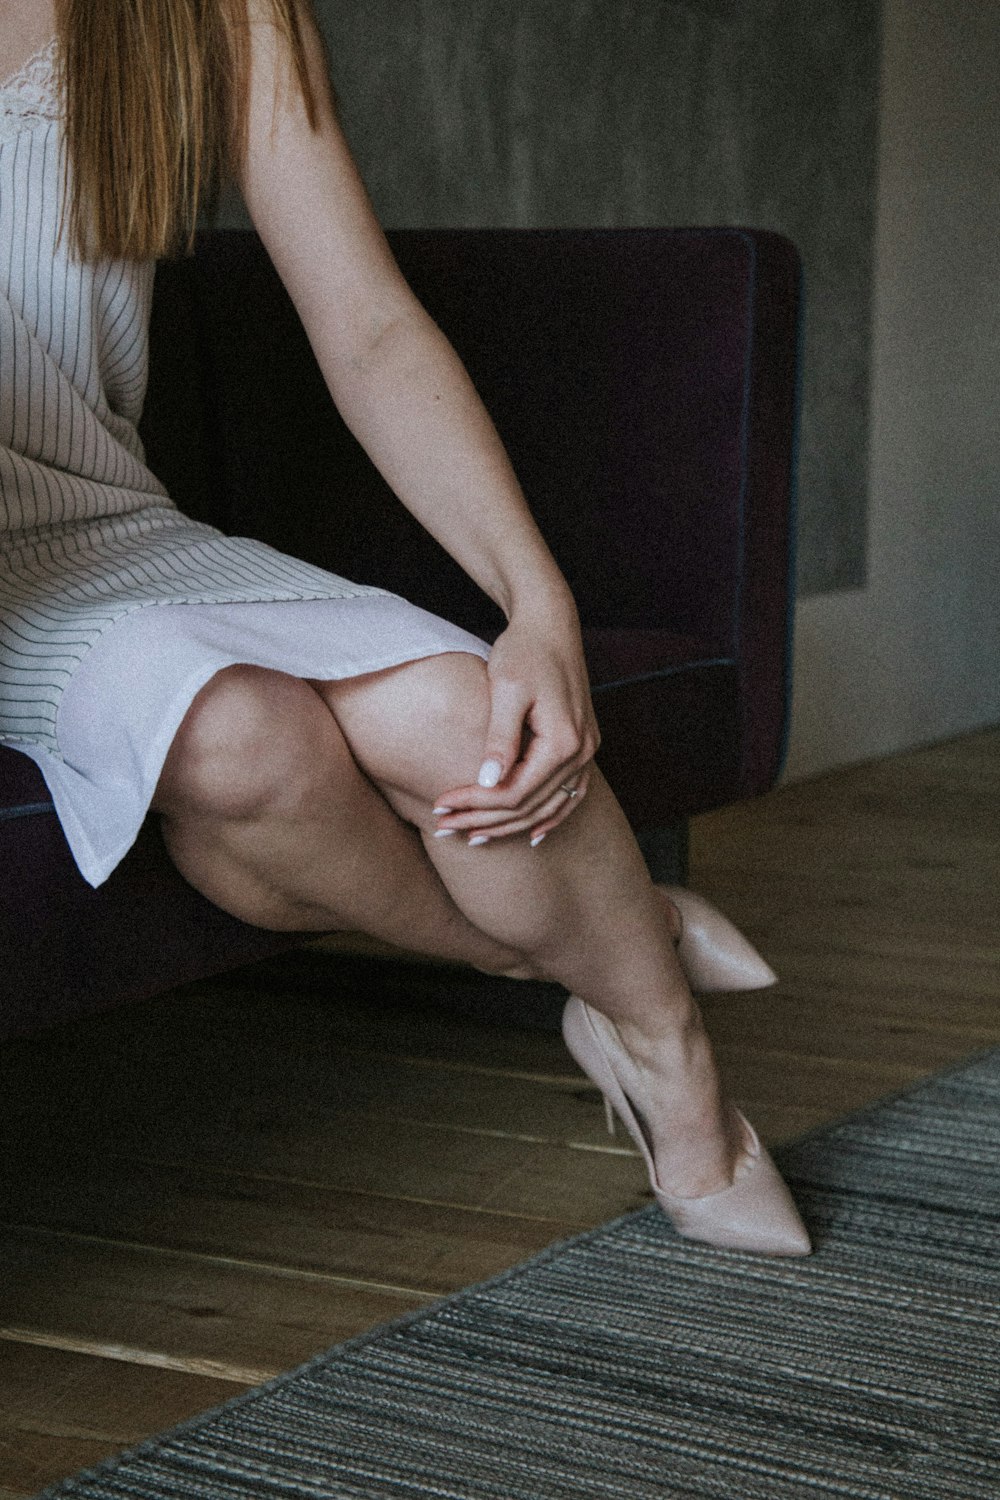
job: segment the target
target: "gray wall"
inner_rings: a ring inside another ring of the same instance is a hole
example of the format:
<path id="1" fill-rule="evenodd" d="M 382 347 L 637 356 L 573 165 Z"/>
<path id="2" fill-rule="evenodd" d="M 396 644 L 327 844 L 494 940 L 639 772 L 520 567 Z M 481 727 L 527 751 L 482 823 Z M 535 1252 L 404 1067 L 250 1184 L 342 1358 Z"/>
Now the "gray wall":
<path id="1" fill-rule="evenodd" d="M 882 756 L 1000 722 L 1000 523 L 1000 132 L 1000 0 L 885 0 L 873 330 L 868 578 L 866 587 L 807 598 L 797 611 L 791 737 L 785 780 L 796 780 L 844 764 Z M 954 800 L 938 799 L 944 859 L 948 827 L 963 810 Z M 985 750 L 982 775 L 996 775 Z M 937 875 L 927 870 L 928 894 Z"/>
<path id="2" fill-rule="evenodd" d="M 783 231 L 804 256 L 807 287 L 799 516 L 799 591 L 804 595 L 861 584 L 866 560 L 867 425 L 879 35 L 878 0 L 481 0 L 316 0 L 346 131 L 382 223 L 388 227 L 746 224 Z M 227 204 L 220 222 L 246 223 L 239 206 Z"/>

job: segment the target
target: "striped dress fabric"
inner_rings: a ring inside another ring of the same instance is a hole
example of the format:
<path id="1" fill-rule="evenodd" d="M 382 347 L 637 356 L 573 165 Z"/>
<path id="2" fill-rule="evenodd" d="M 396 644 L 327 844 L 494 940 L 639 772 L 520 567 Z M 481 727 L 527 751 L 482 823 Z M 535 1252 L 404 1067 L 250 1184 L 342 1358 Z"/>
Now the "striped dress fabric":
<path id="1" fill-rule="evenodd" d="M 80 261 L 58 227 L 67 181 L 56 38 L 0 85 L 0 741 L 30 755 L 40 765 L 80 870 L 93 885 L 105 879 L 137 835 L 173 734 L 194 695 L 216 670 L 239 661 L 328 680 L 451 649 L 489 656 L 485 642 L 383 590 L 349 581 L 248 538 L 233 538 L 182 515 L 146 464 L 137 428 L 146 390 L 149 322 L 156 262 Z M 72 691 L 86 663 L 86 697 Z"/>

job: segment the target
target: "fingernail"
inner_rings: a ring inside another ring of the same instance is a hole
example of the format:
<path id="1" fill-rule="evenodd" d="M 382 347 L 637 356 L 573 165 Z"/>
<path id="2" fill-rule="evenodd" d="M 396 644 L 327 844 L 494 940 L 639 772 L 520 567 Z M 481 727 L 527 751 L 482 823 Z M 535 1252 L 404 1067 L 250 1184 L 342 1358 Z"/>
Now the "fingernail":
<path id="1" fill-rule="evenodd" d="M 483 845 L 489 842 L 489 837 L 484 835 L 477 835 L 469 839 L 468 843 L 470 847 Z"/>
<path id="2" fill-rule="evenodd" d="M 492 759 L 485 762 L 479 771 L 478 780 L 478 785 L 485 788 L 493 788 L 498 784 L 503 770 L 501 763 Z"/>
<path id="3" fill-rule="evenodd" d="M 431 815 L 438 816 L 447 814 L 454 810 L 449 807 L 440 806 L 434 808 Z"/>
<path id="4" fill-rule="evenodd" d="M 535 847 L 545 839 L 546 835 L 545 833 L 540 833 L 530 840 L 530 846 Z"/>
<path id="5" fill-rule="evenodd" d="M 434 838 L 442 838 L 452 836 L 458 831 L 454 829 L 439 829 L 434 832 Z"/>

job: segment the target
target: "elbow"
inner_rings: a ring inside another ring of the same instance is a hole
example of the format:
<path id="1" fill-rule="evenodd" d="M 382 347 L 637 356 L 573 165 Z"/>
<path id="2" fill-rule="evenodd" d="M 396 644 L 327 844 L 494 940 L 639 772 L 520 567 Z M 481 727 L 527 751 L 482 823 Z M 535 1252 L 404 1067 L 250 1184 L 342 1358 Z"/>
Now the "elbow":
<path id="1" fill-rule="evenodd" d="M 342 396 L 348 398 L 353 394 L 384 388 L 388 377 L 424 360 L 430 345 L 443 336 L 429 317 L 418 304 L 414 310 L 403 310 L 383 316 L 375 314 L 349 338 L 343 341 L 325 370 L 332 394 L 339 405 Z"/>
<path id="2" fill-rule="evenodd" d="M 410 314 L 399 311 L 389 313 L 374 310 L 365 316 L 346 354 L 344 362 L 352 373 L 361 377 L 370 366 L 383 361 L 387 348 L 397 345 L 400 332 L 409 321 Z"/>

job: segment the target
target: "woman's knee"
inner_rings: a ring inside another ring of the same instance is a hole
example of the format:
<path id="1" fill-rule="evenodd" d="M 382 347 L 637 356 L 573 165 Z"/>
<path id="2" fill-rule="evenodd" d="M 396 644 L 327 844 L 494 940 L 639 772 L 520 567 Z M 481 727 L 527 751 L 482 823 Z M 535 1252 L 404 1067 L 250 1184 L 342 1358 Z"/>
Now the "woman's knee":
<path id="1" fill-rule="evenodd" d="M 330 712 L 307 683 L 282 673 L 240 664 L 218 672 L 194 699 L 172 742 L 153 801 L 154 808 L 171 816 L 189 815 L 247 822 L 282 810 L 289 814 L 335 790 L 351 760 L 350 752 Z"/>
<path id="2" fill-rule="evenodd" d="M 395 788 L 431 806 L 443 787 L 476 781 L 490 715 L 490 691 L 485 661 L 470 652 L 450 652 L 424 658 L 363 677 L 317 685 L 337 721 L 358 764 L 379 786 Z"/>

